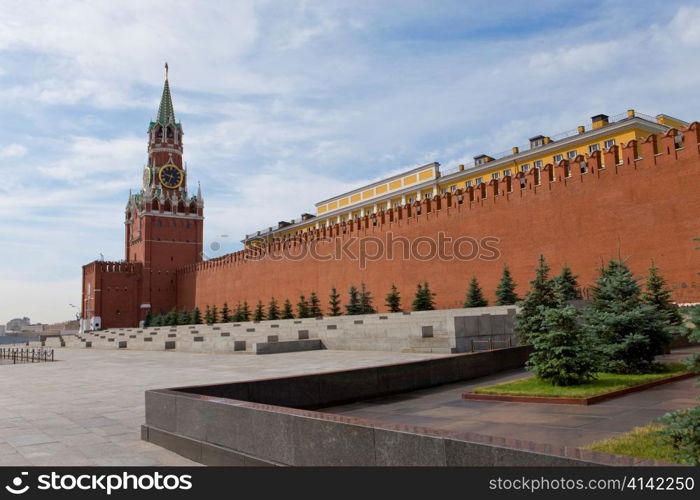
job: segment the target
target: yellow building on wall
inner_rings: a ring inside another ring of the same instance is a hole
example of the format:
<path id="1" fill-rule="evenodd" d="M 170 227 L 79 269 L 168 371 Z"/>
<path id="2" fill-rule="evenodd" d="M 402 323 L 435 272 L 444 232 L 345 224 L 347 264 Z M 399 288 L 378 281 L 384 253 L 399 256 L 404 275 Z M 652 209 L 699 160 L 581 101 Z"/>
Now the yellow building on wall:
<path id="1" fill-rule="evenodd" d="M 615 145 L 620 145 L 634 139 L 640 140 L 654 134 L 688 126 L 687 122 L 662 114 L 653 117 L 630 110 L 622 114 L 611 117 L 602 114 L 592 117 L 589 126 L 580 125 L 577 129 L 552 136 L 533 136 L 526 147 L 515 147 L 509 152 L 491 156 L 484 154 L 474 157 L 473 163 L 442 171 L 438 162 L 425 165 L 316 203 L 316 214 L 302 214 L 300 218 L 289 221 L 281 221 L 274 227 L 246 236 L 243 242 L 246 246 L 340 223 L 391 208 L 472 186 L 535 169 L 540 169 L 549 164 L 556 164 L 563 159 L 570 159 L 596 151 L 603 151 Z"/>

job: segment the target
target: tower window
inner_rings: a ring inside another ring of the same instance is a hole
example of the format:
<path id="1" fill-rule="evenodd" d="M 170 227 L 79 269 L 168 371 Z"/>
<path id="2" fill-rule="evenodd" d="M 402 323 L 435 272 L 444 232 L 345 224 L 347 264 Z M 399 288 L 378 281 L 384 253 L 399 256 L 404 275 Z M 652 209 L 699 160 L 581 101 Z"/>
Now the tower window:
<path id="1" fill-rule="evenodd" d="M 524 164 L 522 165 L 521 166 L 521 171 L 524 172 L 528 172 L 530 167 L 529 164 Z"/>
<path id="2" fill-rule="evenodd" d="M 558 163 L 562 161 L 563 159 L 563 155 L 561 154 L 557 154 L 556 156 L 555 154 L 553 158 L 554 162 L 554 163 Z"/>
<path id="3" fill-rule="evenodd" d="M 511 170 L 509 169 L 505 169 L 503 173 L 504 177 L 508 177 L 511 176 Z"/>
<path id="4" fill-rule="evenodd" d="M 589 148 L 589 153 L 592 153 L 600 150 L 600 148 L 599 144 L 591 144 L 593 145 L 589 145 L 588 150 Z"/>
<path id="5" fill-rule="evenodd" d="M 494 172 L 496 173 L 492 173 L 492 179 L 496 179 L 495 180 L 499 179 L 500 175 L 498 172 Z"/>
<path id="6" fill-rule="evenodd" d="M 609 139 L 604 142 L 604 146 L 606 149 L 610 148 L 616 144 L 616 143 L 615 139 Z"/>
<path id="7" fill-rule="evenodd" d="M 572 159 L 576 157 L 577 155 L 576 149 L 571 151 L 567 152 L 567 158 Z"/>
<path id="8" fill-rule="evenodd" d="M 542 160 L 538 160 L 534 162 L 533 165 L 534 168 L 538 169 L 542 167 Z"/>
<path id="9" fill-rule="evenodd" d="M 476 183 L 477 185 L 481 185 L 483 181 L 483 178 L 482 177 L 478 177 L 476 180 Z"/>

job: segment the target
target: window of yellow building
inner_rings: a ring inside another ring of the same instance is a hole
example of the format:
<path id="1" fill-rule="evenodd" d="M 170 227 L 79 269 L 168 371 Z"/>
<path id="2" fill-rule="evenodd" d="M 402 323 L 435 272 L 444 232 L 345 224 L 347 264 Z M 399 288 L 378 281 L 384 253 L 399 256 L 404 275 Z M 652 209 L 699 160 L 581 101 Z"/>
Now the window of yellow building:
<path id="1" fill-rule="evenodd" d="M 572 159 L 576 157 L 577 155 L 577 154 L 576 150 L 572 150 L 567 152 L 567 157 L 568 159 Z"/>

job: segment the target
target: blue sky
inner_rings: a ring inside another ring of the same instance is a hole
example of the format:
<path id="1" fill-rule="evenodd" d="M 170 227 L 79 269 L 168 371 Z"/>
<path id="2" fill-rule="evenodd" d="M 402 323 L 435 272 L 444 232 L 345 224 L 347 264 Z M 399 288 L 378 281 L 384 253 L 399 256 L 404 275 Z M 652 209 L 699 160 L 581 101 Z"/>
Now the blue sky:
<path id="1" fill-rule="evenodd" d="M 219 1 L 21 2 L 0 0 L 0 214 L 3 239 L 0 248 L 0 323 L 23 314 L 43 323 L 71 318 L 80 299 L 81 266 L 103 255 L 108 259 L 123 259 L 123 210 L 129 189 L 138 188 L 146 155 L 146 127 L 156 111 L 162 87 L 163 63 L 168 60 L 176 115 L 183 122 L 190 186 L 201 180 L 206 206 L 206 246 L 217 240 L 224 245 L 215 255 L 238 249 L 241 236 L 311 210 L 315 202 L 392 173 L 436 160 L 447 169 L 480 153 L 495 153 L 526 142 L 530 136 L 571 130 L 597 113 L 617 114 L 631 108 L 649 114 L 667 113 L 690 121 L 700 118 L 698 51 L 700 47 L 700 8 L 694 2 L 518 1 Z"/>

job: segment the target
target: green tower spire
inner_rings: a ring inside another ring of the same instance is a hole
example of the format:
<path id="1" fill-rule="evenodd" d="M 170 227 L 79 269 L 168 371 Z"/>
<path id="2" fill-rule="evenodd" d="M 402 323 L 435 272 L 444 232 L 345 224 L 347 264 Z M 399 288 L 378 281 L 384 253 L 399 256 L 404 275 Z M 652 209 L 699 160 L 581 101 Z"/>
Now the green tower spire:
<path id="1" fill-rule="evenodd" d="M 165 79 L 163 91 L 158 111 L 157 122 L 162 125 L 166 125 L 169 123 L 175 123 L 175 115 L 168 80 L 168 65 L 166 61 L 165 66 Z"/>

